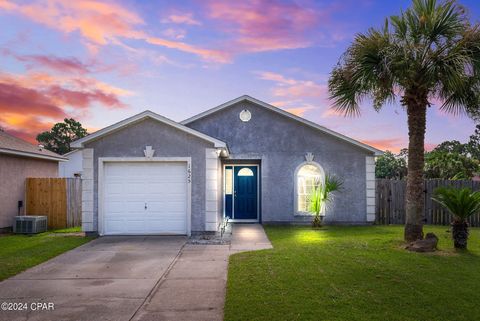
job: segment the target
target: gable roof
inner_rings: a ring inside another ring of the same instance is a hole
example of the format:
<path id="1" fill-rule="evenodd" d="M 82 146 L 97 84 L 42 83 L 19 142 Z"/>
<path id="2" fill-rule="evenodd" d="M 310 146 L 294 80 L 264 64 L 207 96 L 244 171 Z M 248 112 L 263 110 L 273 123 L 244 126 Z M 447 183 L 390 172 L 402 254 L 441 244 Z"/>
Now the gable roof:
<path id="1" fill-rule="evenodd" d="M 322 132 L 333 136 L 354 145 L 374 153 L 376 155 L 382 155 L 383 151 L 351 138 L 320 125 L 308 120 L 290 113 L 286 111 L 274 106 L 259 100 L 247 95 L 244 95 L 232 100 L 194 116 L 185 120 L 181 122 L 182 125 L 186 125 L 216 112 L 222 110 L 240 102 L 246 101 L 260 106 L 277 113 L 289 118 L 295 120 Z"/>
<path id="2" fill-rule="evenodd" d="M 76 148 L 82 148 L 84 145 L 86 143 L 97 139 L 108 134 L 115 132 L 123 128 L 132 124 L 149 118 L 178 129 L 182 131 L 210 142 L 214 144 L 214 147 L 219 148 L 227 148 L 226 143 L 214 138 L 188 127 L 148 110 L 145 111 L 140 113 L 104 128 L 71 143 L 71 147 Z"/>
<path id="3" fill-rule="evenodd" d="M 45 149 L 46 148 L 41 148 L 19 138 L 13 136 L 3 131 L 0 131 L 0 154 L 6 154 L 27 157 L 34 158 L 50 160 L 59 161 L 64 161 L 68 160 L 68 159 L 60 155 Z"/>
<path id="4" fill-rule="evenodd" d="M 81 149 L 72 149 L 71 151 L 64 154 L 61 156 L 68 158 L 73 154 L 78 153 L 76 152 L 81 152 Z"/>

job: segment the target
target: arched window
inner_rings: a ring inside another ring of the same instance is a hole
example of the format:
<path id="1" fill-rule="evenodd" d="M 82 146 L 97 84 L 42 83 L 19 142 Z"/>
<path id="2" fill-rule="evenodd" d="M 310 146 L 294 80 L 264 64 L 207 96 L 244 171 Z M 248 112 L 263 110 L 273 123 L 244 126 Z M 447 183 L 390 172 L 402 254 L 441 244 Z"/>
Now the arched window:
<path id="1" fill-rule="evenodd" d="M 300 165 L 296 172 L 295 181 L 296 186 L 295 205 L 295 212 L 299 214 L 305 214 L 309 213 L 310 205 L 310 197 L 313 189 L 324 183 L 324 173 L 322 168 L 317 164 L 313 162 L 308 162 Z"/>
<path id="2" fill-rule="evenodd" d="M 238 173 L 238 176 L 254 176 L 254 174 L 252 170 L 246 167 L 241 169 L 240 169 Z"/>

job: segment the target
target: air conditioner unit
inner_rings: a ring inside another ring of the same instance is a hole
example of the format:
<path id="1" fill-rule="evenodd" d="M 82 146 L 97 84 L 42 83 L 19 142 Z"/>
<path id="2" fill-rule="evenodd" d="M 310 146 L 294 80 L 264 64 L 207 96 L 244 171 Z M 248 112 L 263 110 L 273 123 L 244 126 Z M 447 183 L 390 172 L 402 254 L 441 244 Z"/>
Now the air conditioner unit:
<path id="1" fill-rule="evenodd" d="M 15 233 L 26 234 L 32 234 L 39 233 L 47 231 L 47 216 L 16 216 L 13 228 Z"/>

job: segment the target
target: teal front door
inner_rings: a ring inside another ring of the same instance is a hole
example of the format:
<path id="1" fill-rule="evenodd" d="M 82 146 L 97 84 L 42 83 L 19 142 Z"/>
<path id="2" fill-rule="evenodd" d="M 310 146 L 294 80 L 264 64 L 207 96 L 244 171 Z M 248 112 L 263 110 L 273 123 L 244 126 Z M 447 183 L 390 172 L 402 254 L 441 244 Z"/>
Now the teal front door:
<path id="1" fill-rule="evenodd" d="M 234 219 L 238 219 L 253 220 L 257 219 L 257 203 L 258 199 L 257 194 L 257 166 L 234 166 Z"/>
<path id="2" fill-rule="evenodd" d="M 226 167 L 225 176 L 231 175 L 234 177 L 226 177 L 225 206 L 225 215 L 235 220 L 258 220 L 258 166 L 247 166 L 235 165 Z M 234 184 L 227 183 L 229 182 Z"/>

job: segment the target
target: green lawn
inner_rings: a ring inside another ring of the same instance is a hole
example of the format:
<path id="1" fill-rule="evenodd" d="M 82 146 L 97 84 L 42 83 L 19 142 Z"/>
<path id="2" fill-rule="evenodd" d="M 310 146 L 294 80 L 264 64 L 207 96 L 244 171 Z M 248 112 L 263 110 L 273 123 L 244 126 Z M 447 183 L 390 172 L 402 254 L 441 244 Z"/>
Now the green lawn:
<path id="1" fill-rule="evenodd" d="M 50 232 L 55 233 L 78 233 L 82 232 L 82 228 L 80 227 L 72 227 L 70 228 L 66 228 L 53 230 Z"/>
<path id="2" fill-rule="evenodd" d="M 403 228 L 398 226 L 350 227 L 325 227 L 319 230 L 313 230 L 308 227 L 278 227 L 266 226 L 266 231 L 275 249 L 237 254 L 230 257 L 225 312 L 225 320 L 399 320 L 449 320 L 480 320 L 480 229 L 471 229 L 468 253 L 456 253 L 446 227 L 429 225 L 425 230 L 435 232 L 440 239 L 440 251 L 433 254 L 422 254 L 408 252 L 402 248 Z"/>
<path id="3" fill-rule="evenodd" d="M 85 243 L 91 240 L 91 238 L 76 236 L 64 236 L 56 235 L 59 230 L 29 236 L 27 235 L 0 235 L 0 281 L 19 273 L 29 268 Z M 75 232 L 75 229 L 66 229 L 61 233 L 70 232 Z"/>

